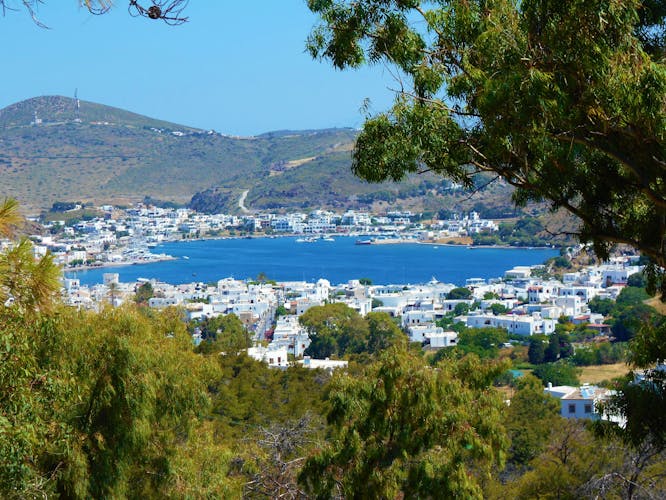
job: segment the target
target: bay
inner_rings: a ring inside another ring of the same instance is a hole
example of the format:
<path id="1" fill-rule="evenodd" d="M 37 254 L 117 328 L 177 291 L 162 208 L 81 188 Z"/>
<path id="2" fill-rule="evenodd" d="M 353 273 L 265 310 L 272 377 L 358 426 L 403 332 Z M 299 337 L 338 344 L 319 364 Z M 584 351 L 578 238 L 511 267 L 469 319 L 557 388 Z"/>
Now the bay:
<path id="1" fill-rule="evenodd" d="M 322 277 L 334 284 L 345 283 L 351 279 L 370 278 L 374 284 L 412 284 L 429 282 L 433 277 L 442 282 L 464 285 L 466 278 L 493 278 L 503 276 L 504 272 L 518 265 L 532 265 L 539 264 L 559 253 L 556 249 L 498 248 L 431 245 L 412 243 L 365 245 L 356 245 L 354 237 L 335 237 L 334 241 L 299 242 L 293 237 L 201 240 L 185 242 L 171 242 L 158 246 L 153 252 L 170 254 L 177 259 L 147 264 L 110 267 L 68 272 L 66 276 L 80 278 L 81 284 L 92 285 L 103 282 L 103 274 L 110 272 L 119 273 L 121 282 L 132 282 L 140 278 L 156 279 L 167 283 L 212 282 L 228 277 L 239 279 L 255 278 L 261 273 L 276 281 L 316 281 Z"/>

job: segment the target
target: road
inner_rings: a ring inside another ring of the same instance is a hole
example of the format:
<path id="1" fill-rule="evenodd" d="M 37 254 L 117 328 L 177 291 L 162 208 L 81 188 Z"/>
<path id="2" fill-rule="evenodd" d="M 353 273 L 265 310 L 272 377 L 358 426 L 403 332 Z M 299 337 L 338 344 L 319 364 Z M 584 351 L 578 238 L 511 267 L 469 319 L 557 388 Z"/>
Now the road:
<path id="1" fill-rule="evenodd" d="M 244 203 L 249 192 L 249 190 L 245 190 L 241 195 L 238 202 L 238 206 L 243 213 L 249 213 L 249 210 L 246 208 Z"/>

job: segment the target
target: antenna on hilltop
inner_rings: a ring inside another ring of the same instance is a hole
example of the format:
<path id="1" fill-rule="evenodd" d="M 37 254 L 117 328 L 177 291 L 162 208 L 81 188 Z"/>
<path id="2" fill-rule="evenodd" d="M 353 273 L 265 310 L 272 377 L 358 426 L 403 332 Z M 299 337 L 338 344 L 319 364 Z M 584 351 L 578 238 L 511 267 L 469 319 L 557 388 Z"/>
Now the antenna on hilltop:
<path id="1" fill-rule="evenodd" d="M 80 101 L 78 98 L 78 88 L 76 88 L 75 91 L 74 95 L 75 103 L 75 120 L 73 120 L 77 123 L 81 123 L 80 114 Z"/>

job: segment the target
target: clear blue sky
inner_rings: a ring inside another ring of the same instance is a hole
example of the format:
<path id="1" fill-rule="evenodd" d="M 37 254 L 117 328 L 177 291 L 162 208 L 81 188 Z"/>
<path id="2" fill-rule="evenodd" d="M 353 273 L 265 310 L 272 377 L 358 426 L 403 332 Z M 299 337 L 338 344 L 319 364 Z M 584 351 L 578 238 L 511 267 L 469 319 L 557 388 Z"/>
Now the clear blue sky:
<path id="1" fill-rule="evenodd" d="M 115 8 L 104 16 L 94 16 L 79 7 L 77 0 L 47 0 L 39 9 L 39 17 L 50 29 L 38 28 L 25 12 L 9 12 L 0 19 L 0 38 L 3 46 L 0 108 L 21 100 L 41 95 L 73 96 L 76 88 L 81 99 L 119 107 L 156 118 L 229 134 L 251 135 L 274 130 L 338 127 L 360 127 L 364 118 L 359 110 L 365 98 L 370 98 L 372 112 L 382 111 L 390 106 L 396 84 L 390 72 L 379 66 L 353 71 L 337 72 L 326 62 L 313 61 L 305 51 L 305 39 L 317 20 L 302 0 L 260 0 L 244 2 L 228 0 L 191 0 L 186 12 L 190 19 L 185 25 L 171 27 L 159 21 L 131 17 L 126 10 L 127 0 L 114 0 Z"/>

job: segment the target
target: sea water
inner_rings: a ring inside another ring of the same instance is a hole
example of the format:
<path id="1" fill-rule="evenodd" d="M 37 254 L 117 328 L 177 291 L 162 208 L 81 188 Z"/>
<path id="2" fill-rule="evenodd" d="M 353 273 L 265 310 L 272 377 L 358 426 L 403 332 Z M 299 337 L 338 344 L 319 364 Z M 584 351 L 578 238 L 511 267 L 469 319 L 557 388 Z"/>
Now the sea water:
<path id="1" fill-rule="evenodd" d="M 210 283 L 229 276 L 238 279 L 256 278 L 260 273 L 275 281 L 316 281 L 322 277 L 334 284 L 345 283 L 352 279 L 368 278 L 375 284 L 408 284 L 425 283 L 433 279 L 462 286 L 468 278 L 501 278 L 505 271 L 519 265 L 529 266 L 542 263 L 549 258 L 558 255 L 557 249 L 543 248 L 538 249 L 452 246 L 413 243 L 356 245 L 356 237 L 335 237 L 333 241 L 300 242 L 291 237 L 268 238 L 199 240 L 186 242 L 171 242 L 159 246 L 152 251 L 171 255 L 177 259 L 147 264 L 100 268 L 66 273 L 70 277 L 80 278 L 81 284 L 91 285 L 102 282 L 103 273 L 119 273 L 121 282 L 132 282 L 140 278 L 154 279 L 173 284 L 196 282 Z"/>

